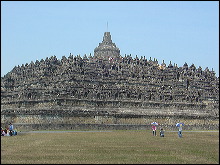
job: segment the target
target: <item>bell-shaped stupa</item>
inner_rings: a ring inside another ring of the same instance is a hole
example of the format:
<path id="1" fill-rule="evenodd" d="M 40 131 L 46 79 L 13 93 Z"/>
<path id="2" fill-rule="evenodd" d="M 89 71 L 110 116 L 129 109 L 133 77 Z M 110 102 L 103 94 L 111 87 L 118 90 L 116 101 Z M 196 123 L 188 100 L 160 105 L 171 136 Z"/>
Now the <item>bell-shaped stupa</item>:
<path id="1" fill-rule="evenodd" d="M 110 32 L 105 32 L 104 35 L 102 43 L 99 43 L 99 46 L 94 49 L 94 57 L 98 59 L 109 60 L 116 60 L 120 58 L 120 52 L 119 48 L 116 47 L 115 43 L 112 42 Z"/>

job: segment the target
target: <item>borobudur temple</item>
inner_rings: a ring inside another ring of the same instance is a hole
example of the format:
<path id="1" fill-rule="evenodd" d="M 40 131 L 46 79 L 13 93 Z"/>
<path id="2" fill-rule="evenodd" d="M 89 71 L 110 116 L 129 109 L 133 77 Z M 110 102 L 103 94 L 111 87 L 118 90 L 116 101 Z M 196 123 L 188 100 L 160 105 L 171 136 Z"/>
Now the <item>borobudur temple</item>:
<path id="1" fill-rule="evenodd" d="M 94 55 L 75 56 L 70 53 L 69 57 L 63 56 L 60 60 L 53 56 L 45 59 L 16 66 L 8 73 L 1 78 L 1 124 L 3 127 L 11 121 L 17 129 L 25 130 L 54 129 L 149 129 L 151 121 L 156 121 L 165 128 L 170 129 L 175 129 L 176 122 L 180 121 L 185 123 L 185 129 L 219 129 L 219 77 L 215 77 L 215 72 L 206 68 L 204 70 L 200 67 L 196 68 L 193 63 L 190 67 L 186 62 L 181 68 L 170 62 L 167 66 L 164 62 L 160 65 L 156 59 L 148 59 L 143 56 L 134 58 L 130 55 L 121 56 L 119 48 L 112 41 L 110 32 L 105 32 L 103 40 L 94 50 Z"/>

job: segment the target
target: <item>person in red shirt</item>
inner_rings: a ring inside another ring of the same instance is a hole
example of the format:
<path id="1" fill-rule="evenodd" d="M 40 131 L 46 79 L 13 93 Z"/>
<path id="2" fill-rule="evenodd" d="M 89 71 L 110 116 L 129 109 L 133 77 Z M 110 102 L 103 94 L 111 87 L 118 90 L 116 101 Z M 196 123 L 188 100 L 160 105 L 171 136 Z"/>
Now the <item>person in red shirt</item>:
<path id="1" fill-rule="evenodd" d="M 152 128 L 153 132 L 153 136 L 156 136 L 156 125 L 153 125 Z"/>

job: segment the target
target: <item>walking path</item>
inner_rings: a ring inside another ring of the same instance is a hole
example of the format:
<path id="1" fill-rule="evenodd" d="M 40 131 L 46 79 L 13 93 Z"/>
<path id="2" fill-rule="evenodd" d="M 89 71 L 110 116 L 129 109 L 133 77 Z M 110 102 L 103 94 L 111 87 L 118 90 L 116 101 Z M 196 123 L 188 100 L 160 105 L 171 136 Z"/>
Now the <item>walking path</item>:
<path id="1" fill-rule="evenodd" d="M 62 131 L 56 130 L 58 131 L 23 131 L 18 133 L 61 133 L 74 132 L 113 132 L 111 131 L 94 131 L 96 130 L 92 131 Z"/>
<path id="2" fill-rule="evenodd" d="M 62 131 L 56 130 L 58 131 L 22 131 L 18 133 L 60 133 L 75 132 L 113 132 L 113 130 L 111 131 L 100 131 L 96 130 L 86 131 Z M 204 131 L 200 130 L 202 131 L 195 131 L 197 130 L 193 131 L 195 130 L 189 131 L 184 131 L 184 130 L 181 132 L 220 132 L 218 130 L 208 131 L 210 130 Z M 177 131 L 165 131 L 168 132 L 179 132 Z M 134 131 L 136 131 L 135 129 Z"/>
<path id="3" fill-rule="evenodd" d="M 197 130 L 193 131 L 195 130 L 189 131 L 184 131 L 184 130 L 181 132 L 220 132 L 218 130 L 214 131 L 215 130 L 211 131 L 195 131 Z M 179 132 L 177 131 L 165 131 L 168 132 Z"/>

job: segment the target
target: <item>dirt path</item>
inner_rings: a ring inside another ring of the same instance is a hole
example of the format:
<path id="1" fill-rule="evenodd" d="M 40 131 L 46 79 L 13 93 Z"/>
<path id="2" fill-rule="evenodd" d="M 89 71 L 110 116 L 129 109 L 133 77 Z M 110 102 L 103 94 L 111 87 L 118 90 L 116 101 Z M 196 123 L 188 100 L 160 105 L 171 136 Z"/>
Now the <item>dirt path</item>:
<path id="1" fill-rule="evenodd" d="M 114 132 L 112 131 L 97 131 L 99 130 L 95 131 L 97 130 L 85 131 L 62 131 L 56 130 L 58 131 L 22 131 L 17 133 L 60 133 L 75 132 Z M 203 130 L 199 131 L 194 130 L 196 131 L 184 131 L 184 130 L 181 132 L 220 132 L 218 130 L 214 131 L 216 130 L 210 131 L 201 131 Z M 179 132 L 177 131 L 165 131 L 168 132 Z"/>

